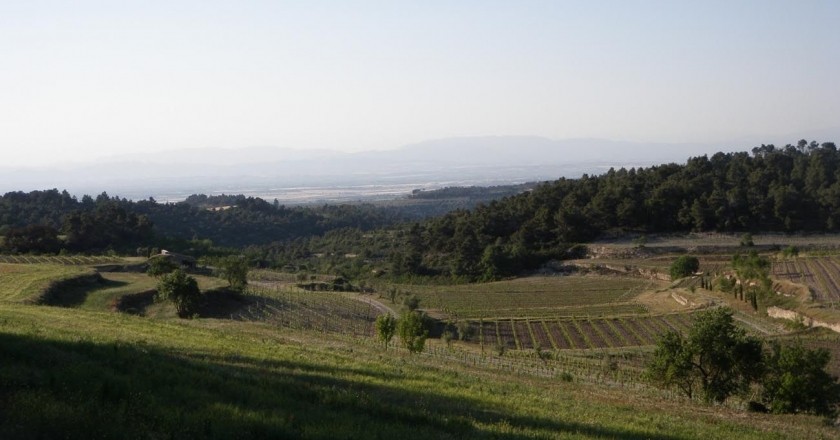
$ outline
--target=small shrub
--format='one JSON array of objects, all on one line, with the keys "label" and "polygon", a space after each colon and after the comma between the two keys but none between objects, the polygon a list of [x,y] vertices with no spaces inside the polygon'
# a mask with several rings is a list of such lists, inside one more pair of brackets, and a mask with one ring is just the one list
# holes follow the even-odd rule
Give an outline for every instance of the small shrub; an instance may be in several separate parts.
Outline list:
[{"label": "small shrub", "polygon": [[413,295],[408,296],[403,300],[403,304],[409,311],[413,311],[417,309],[419,306],[420,300],[416,295],[412,294]]},{"label": "small shrub", "polygon": [[151,276],[155,277],[159,277],[163,275],[171,273],[176,270],[178,266],[168,258],[164,256],[156,256],[149,259],[148,262],[148,267],[146,273]]},{"label": "small shrub", "polygon": [[745,233],[741,238],[739,245],[745,247],[750,247],[754,246],[754,244],[753,237],[751,233]]},{"label": "small shrub", "polygon": [[840,383],[825,370],[831,360],[830,353],[824,349],[811,350],[799,345],[785,346],[775,343],[770,354],[765,360],[767,367],[767,374],[763,382],[762,402],[774,413],[792,413],[803,412],[831,416],[837,414],[837,406],[840,402]]},{"label": "small shrub", "polygon": [[402,313],[397,324],[397,329],[403,346],[412,353],[421,352],[424,348],[426,339],[428,335],[428,331],[424,327],[424,320],[422,315],[416,311],[409,310]]},{"label": "small shrub", "polygon": [[797,247],[791,245],[783,249],[782,253],[783,257],[788,258],[796,257],[799,255],[799,251]]},{"label": "small shrub", "polygon": [[495,346],[495,350],[498,356],[500,357],[504,355],[506,350],[506,346],[504,344],[498,343]]},{"label": "small shrub", "polygon": [[375,325],[378,338],[384,343],[385,347],[387,347],[392,339],[396,332],[397,324],[396,318],[387,313],[378,316],[375,321]]},{"label": "small shrub", "polygon": [[684,255],[677,258],[670,267],[670,277],[674,280],[695,274],[699,268],[699,261],[695,256]]},{"label": "small shrub", "polygon": [[177,269],[171,273],[162,276],[157,286],[157,292],[156,299],[171,301],[175,306],[179,317],[186,318],[193,316],[194,309],[200,301],[201,295],[197,282],[193,277],[189,276],[181,269]]}]

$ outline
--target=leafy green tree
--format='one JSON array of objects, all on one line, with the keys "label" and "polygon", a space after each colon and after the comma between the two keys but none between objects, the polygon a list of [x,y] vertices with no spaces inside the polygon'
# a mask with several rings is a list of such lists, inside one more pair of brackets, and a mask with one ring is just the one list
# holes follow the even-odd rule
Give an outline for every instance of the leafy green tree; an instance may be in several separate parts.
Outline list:
[{"label": "leafy green tree", "polygon": [[653,359],[648,366],[647,376],[665,387],[675,386],[691,399],[696,393],[698,377],[694,370],[692,359],[694,355],[686,340],[677,332],[669,331],[661,336],[658,342]]},{"label": "leafy green tree", "polygon": [[404,347],[412,353],[421,352],[424,348],[426,340],[429,332],[425,329],[423,315],[416,311],[406,310],[401,315],[397,324],[397,331]]},{"label": "leafy green tree", "polygon": [[158,283],[156,298],[163,301],[171,301],[175,306],[179,317],[183,318],[190,317],[194,311],[200,300],[201,294],[196,280],[180,269],[177,269],[171,273],[163,275]]},{"label": "leafy green tree", "polygon": [[375,325],[378,338],[384,343],[386,348],[389,344],[396,332],[397,326],[397,321],[395,317],[388,313],[380,315],[376,318]]},{"label": "leafy green tree", "polygon": [[773,413],[793,413],[804,412],[822,415],[835,415],[840,401],[840,385],[835,377],[833,377],[825,370],[831,359],[829,351],[823,349],[809,350],[800,344],[787,346],[774,343],[770,355],[766,358],[767,373],[763,383],[762,400]]},{"label": "leafy green tree", "polygon": [[239,291],[243,290],[247,284],[247,276],[249,269],[248,261],[244,258],[239,256],[230,256],[222,259],[219,264],[222,276],[229,284],[230,288]]},{"label": "leafy green tree", "polygon": [[677,258],[670,266],[670,277],[674,280],[694,274],[699,268],[699,260],[695,256],[684,255]]},{"label": "leafy green tree", "polygon": [[508,272],[505,254],[502,247],[499,243],[495,243],[486,247],[483,252],[479,265],[483,272],[482,279],[484,281],[493,281],[498,279]]},{"label": "leafy green tree", "polygon": [[745,331],[734,324],[731,310],[724,308],[715,308],[698,313],[695,321],[685,338],[673,332],[666,333],[658,342],[653,361],[649,364],[647,373],[649,378],[665,386],[676,386],[688,396],[692,398],[698,386],[705,400],[719,403],[725,401],[729,396],[747,389],[751,383],[760,378],[763,372],[761,342],[757,339],[746,335]]},{"label": "leafy green tree", "polygon": [[6,232],[4,241],[0,241],[0,248],[12,253],[56,253],[60,250],[62,243],[58,236],[58,231],[53,227],[46,225],[39,225],[33,224],[20,228],[11,228]]}]

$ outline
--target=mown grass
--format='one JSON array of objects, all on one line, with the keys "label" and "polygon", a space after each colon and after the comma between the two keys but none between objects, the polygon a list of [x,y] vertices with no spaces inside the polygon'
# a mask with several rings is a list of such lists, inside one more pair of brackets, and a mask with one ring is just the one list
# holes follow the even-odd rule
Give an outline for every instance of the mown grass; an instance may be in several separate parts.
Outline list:
[{"label": "mown grass", "polygon": [[[129,295],[134,295],[155,290],[158,279],[143,273],[109,272],[101,273],[103,280],[99,285],[85,286],[78,288],[83,296],[83,300],[78,306],[85,309],[94,310],[112,310],[119,298]],[[218,278],[203,276],[194,276],[198,282],[199,288],[203,291],[221,288],[226,285],[226,282]]]},{"label": "mown grass", "polygon": [[623,391],[472,367],[422,355],[412,356],[396,350],[386,351],[342,337],[279,329],[263,324],[213,320],[171,321],[75,309],[9,304],[0,309],[0,403],[0,438],[505,438],[615,438],[638,439],[742,438],[747,439],[836,438],[837,432],[811,417],[754,415],[723,408],[702,407],[682,400],[662,400],[643,393],[629,399]]},{"label": "mown grass", "polygon": [[29,302],[36,301],[46,288],[52,283],[87,274],[93,274],[92,270],[88,268],[72,266],[47,264],[28,265],[20,264],[6,264],[0,263],[0,301],[23,302]]}]

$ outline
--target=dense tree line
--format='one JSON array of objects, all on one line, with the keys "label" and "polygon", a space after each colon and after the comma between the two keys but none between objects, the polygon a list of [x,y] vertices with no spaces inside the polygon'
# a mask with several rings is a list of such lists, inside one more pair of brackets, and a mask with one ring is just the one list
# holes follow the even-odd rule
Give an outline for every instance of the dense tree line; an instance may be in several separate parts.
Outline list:
[{"label": "dense tree line", "polygon": [[578,179],[562,179],[545,183],[526,193],[491,202],[469,211],[455,211],[420,224],[394,249],[393,262],[396,271],[447,273],[468,279],[491,278],[508,275],[536,265],[547,259],[566,256],[572,244],[588,241],[607,231],[628,232],[749,231],[834,231],[840,227],[840,153],[833,143],[802,142],[782,148],[764,144],[750,153],[722,153],[692,158],[684,165],[668,164],[648,168],[612,169],[600,176],[584,176]]},{"label": "dense tree line", "polygon": [[109,197],[105,192],[95,199],[86,195],[80,202],[65,191],[50,190],[27,193],[18,192],[8,193],[0,199],[0,231],[4,236],[2,250],[15,253],[54,253],[64,250],[75,252],[101,252],[106,250],[125,251],[147,243],[153,238],[152,224],[148,217],[126,208],[127,200]]},{"label": "dense tree line", "polygon": [[[170,247],[187,246],[200,239],[215,245],[236,248],[322,235],[328,231],[345,228],[356,228],[363,230],[385,227],[396,223],[400,218],[394,214],[370,205],[329,205],[310,207],[288,207],[257,198],[240,196],[225,196],[217,200],[212,197],[191,196],[193,203],[158,203],[152,199],[135,202],[101,193],[96,199],[86,195],[80,201],[68,193],[54,190],[10,193],[0,196],[0,234],[6,237],[2,244],[5,252],[20,252],[53,253],[63,249],[76,252],[97,252],[105,250],[132,251],[139,247],[161,246],[165,245]],[[199,207],[199,201],[210,206],[235,201],[236,205],[223,205],[226,209],[211,209]]]},{"label": "dense tree line", "polygon": [[[537,266],[548,259],[574,256],[581,250],[573,244],[586,242],[606,232],[769,231],[835,231],[840,226],[840,155],[834,143],[801,142],[781,148],[765,144],[749,152],[723,153],[692,158],[684,164],[666,164],[649,168],[613,169],[602,175],[545,182],[526,192],[407,225],[399,210],[364,204],[288,207],[253,197],[192,195],[187,203],[161,204],[152,199],[133,202],[104,194],[79,200],[59,190],[8,193],[0,198],[0,229],[7,252],[52,252],[59,248],[86,251],[104,248],[128,249],[137,243],[186,250],[218,246],[242,249],[251,260],[265,266],[294,266],[352,274],[368,272],[386,259],[395,277],[440,276],[472,280],[505,277]],[[474,190],[445,189],[440,195],[476,194]],[[411,201],[436,202],[417,193]]]}]

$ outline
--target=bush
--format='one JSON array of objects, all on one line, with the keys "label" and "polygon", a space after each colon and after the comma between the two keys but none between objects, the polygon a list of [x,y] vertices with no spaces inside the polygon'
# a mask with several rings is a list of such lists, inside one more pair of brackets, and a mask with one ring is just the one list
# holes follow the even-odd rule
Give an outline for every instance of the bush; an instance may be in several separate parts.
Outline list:
[{"label": "bush", "polygon": [[412,294],[413,295],[408,296],[403,300],[403,304],[409,311],[413,311],[417,309],[419,306],[420,300],[416,295]]},{"label": "bush", "polygon": [[830,354],[826,349],[809,350],[800,345],[785,346],[775,343],[766,360],[767,374],[763,383],[762,402],[774,413],[793,413],[804,412],[822,415],[833,415],[840,400],[840,385],[835,378],[829,375],[825,370],[830,361]]},{"label": "bush", "polygon": [[694,274],[699,268],[699,260],[693,256],[684,255],[677,258],[670,267],[670,275],[673,281],[674,280]]},{"label": "bush", "polygon": [[782,254],[784,258],[796,257],[799,255],[799,251],[797,247],[791,245],[783,249]]},{"label": "bush", "polygon": [[249,269],[248,261],[245,258],[237,256],[231,256],[223,259],[219,262],[222,276],[225,280],[227,280],[231,289],[239,291],[243,291],[247,283],[247,276]]},{"label": "bush", "polygon": [[745,247],[750,247],[754,246],[754,242],[753,237],[751,233],[745,233],[741,238],[739,245]]},{"label": "bush", "polygon": [[176,308],[179,317],[183,318],[190,317],[198,304],[200,300],[201,294],[197,282],[193,277],[189,276],[181,269],[177,269],[171,273],[162,276],[157,286],[157,293],[156,298],[159,300],[167,300],[173,302]]},{"label": "bush", "polygon": [[378,337],[384,344],[387,347],[395,334],[397,325],[397,320],[390,314],[386,313],[378,316],[375,322],[376,331]]},{"label": "bush", "polygon": [[666,386],[676,386],[690,398],[699,390],[707,401],[722,402],[735,393],[746,390],[751,383],[759,379],[762,374],[762,346],[760,340],[746,335],[745,331],[734,324],[731,310],[721,307],[698,313],[695,321],[686,338],[675,332],[667,332],[659,341],[647,373],[649,378]]},{"label": "bush", "polygon": [[156,256],[149,259],[148,262],[148,267],[146,273],[151,276],[155,277],[159,277],[163,275],[171,273],[179,267],[168,258],[164,256]]},{"label": "bush", "polygon": [[397,329],[403,346],[412,353],[421,352],[424,348],[426,339],[428,335],[428,331],[424,327],[424,320],[422,315],[416,311],[407,310],[402,313],[397,324]]}]

